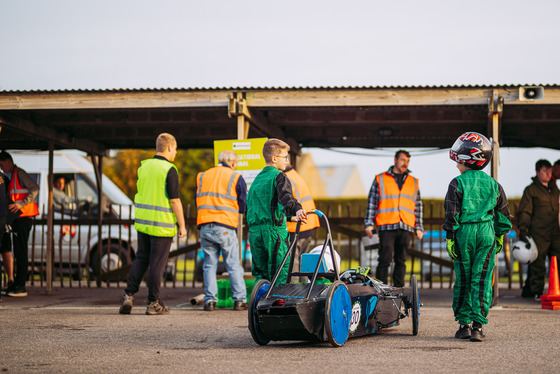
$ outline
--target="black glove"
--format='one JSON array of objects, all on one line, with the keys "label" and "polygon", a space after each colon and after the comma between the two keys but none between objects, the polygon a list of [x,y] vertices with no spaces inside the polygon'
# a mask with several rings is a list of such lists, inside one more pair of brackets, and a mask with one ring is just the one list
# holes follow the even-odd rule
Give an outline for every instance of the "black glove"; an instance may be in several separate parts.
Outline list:
[{"label": "black glove", "polygon": [[527,244],[529,244],[528,238],[527,240],[528,232],[526,231],[520,231],[519,234],[519,239]]}]

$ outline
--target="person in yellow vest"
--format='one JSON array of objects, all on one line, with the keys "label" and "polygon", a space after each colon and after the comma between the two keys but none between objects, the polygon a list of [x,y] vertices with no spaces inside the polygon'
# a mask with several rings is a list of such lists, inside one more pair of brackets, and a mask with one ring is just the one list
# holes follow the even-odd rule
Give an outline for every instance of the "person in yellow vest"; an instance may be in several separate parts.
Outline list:
[{"label": "person in yellow vest", "polygon": [[159,296],[160,284],[167,261],[173,239],[177,233],[177,225],[179,229],[178,236],[183,239],[186,235],[186,228],[182,204],[180,200],[178,173],[176,166],[172,164],[176,156],[177,150],[177,141],[171,134],[163,133],[156,138],[156,155],[151,159],[144,160],[138,170],[137,193],[134,200],[135,206],[135,228],[138,234],[138,248],[128,276],[125,292],[121,300],[120,314],[130,314],[133,305],[134,295],[137,291],[145,273],[149,267],[148,280],[148,302],[146,314],[151,315],[169,314],[169,308],[162,303]]},{"label": "person in yellow vest", "polygon": [[225,266],[228,273],[234,301],[234,310],[247,310],[245,283],[243,277],[243,269],[240,264],[237,231],[240,215],[246,212],[247,188],[246,183],[241,174],[234,171],[237,163],[238,157],[236,153],[230,150],[219,152],[218,159],[219,165],[198,174],[197,179],[196,201],[197,211],[197,227],[200,231],[200,241],[204,256],[203,272],[205,293],[204,304],[204,311],[214,311],[217,300],[217,287],[216,272],[221,251]]},{"label": "person in yellow vest", "polygon": [[372,239],[375,226],[378,230],[380,245],[376,278],[386,284],[388,279],[388,269],[394,256],[394,266],[392,279],[395,287],[403,287],[406,269],[405,264],[407,253],[407,248],[411,241],[414,233],[420,241],[423,235],[423,205],[420,195],[418,179],[411,176],[408,167],[410,159],[410,153],[404,150],[400,150],[395,153],[394,164],[386,172],[376,175],[368,196],[365,220],[365,230],[368,237]]},{"label": "person in yellow vest", "polygon": [[[288,165],[284,172],[291,182],[293,195],[301,205],[305,211],[315,210],[316,208],[315,204],[310,192],[309,188],[304,180],[291,165]],[[302,253],[308,252],[309,245],[311,241],[311,237],[315,228],[320,227],[319,216],[312,214],[308,215],[307,222],[301,224],[300,232],[296,246],[293,269],[296,272],[300,270],[300,257]],[[287,227],[290,234],[290,242],[294,240],[297,223],[289,221],[291,222],[287,222]],[[307,282],[307,277],[293,277],[291,281],[292,283],[303,282]]]},{"label": "person in yellow vest", "polygon": [[[0,154],[0,167],[10,180],[8,188],[8,194],[13,203],[8,205],[9,212],[19,215],[11,224],[13,235],[13,250],[16,263],[15,270],[16,270],[14,282],[8,285],[7,295],[13,297],[24,297],[28,295],[25,287],[28,275],[28,242],[29,236],[32,226],[32,218],[39,214],[38,206],[36,199],[40,189],[37,183],[22,169],[17,167],[14,163],[12,157],[8,152],[2,151]],[[13,265],[7,264],[8,269]]]}]

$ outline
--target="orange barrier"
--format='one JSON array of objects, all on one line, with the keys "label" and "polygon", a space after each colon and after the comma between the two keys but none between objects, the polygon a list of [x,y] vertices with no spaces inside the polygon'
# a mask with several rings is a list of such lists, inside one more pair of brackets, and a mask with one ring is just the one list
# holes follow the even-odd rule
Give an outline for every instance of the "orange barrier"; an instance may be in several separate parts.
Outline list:
[{"label": "orange barrier", "polygon": [[558,270],[557,256],[552,256],[551,259],[550,266],[549,281],[548,290],[546,295],[541,295],[541,305],[542,309],[547,309],[560,310],[560,283],[559,279]]}]

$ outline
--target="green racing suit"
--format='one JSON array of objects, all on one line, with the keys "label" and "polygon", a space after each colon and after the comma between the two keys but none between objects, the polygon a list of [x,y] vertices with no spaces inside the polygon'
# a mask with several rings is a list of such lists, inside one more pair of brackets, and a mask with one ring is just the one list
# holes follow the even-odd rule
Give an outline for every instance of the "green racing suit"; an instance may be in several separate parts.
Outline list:
[{"label": "green racing suit", "polygon": [[[247,200],[247,221],[249,228],[249,235],[252,257],[252,275],[258,280],[263,279],[272,280],[288,249],[288,232],[285,218],[294,216],[296,212],[302,208],[293,195],[290,181],[286,175],[274,167],[266,166],[257,176],[251,185]],[[289,264],[289,258],[280,271],[278,283],[286,283]]]},{"label": "green racing suit", "polygon": [[508,202],[502,186],[484,172],[473,170],[466,170],[463,174],[453,179],[450,183],[444,204],[445,208],[445,220],[442,228],[447,232],[447,239],[452,239],[455,243],[457,258],[454,262],[455,280],[453,291],[453,307],[455,318],[460,324],[469,324],[474,321],[484,325],[488,323],[487,317],[492,298],[492,278],[495,261],[495,238],[506,234],[511,228],[510,214]]}]

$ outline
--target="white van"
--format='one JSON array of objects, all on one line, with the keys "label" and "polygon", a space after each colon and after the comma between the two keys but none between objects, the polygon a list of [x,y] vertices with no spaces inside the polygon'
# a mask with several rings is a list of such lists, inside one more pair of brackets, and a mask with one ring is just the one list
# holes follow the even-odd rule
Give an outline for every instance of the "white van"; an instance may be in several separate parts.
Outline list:
[{"label": "white van", "polygon": [[[98,227],[95,223],[82,225],[54,225],[54,252],[55,274],[59,268],[70,269],[75,279],[84,275],[84,270],[89,270],[93,277],[98,271],[101,263],[101,273],[119,268],[130,263],[134,256],[137,246],[137,235],[133,224],[129,226],[117,225],[103,225],[101,234],[102,242],[102,257],[100,263],[98,256]],[[68,197],[69,203],[64,210],[59,206],[55,207],[55,219],[71,219],[89,218],[95,222],[101,207],[104,219],[134,219],[133,202],[104,174],[102,182],[103,196],[100,200],[97,191],[95,174],[93,167],[85,153],[73,150],[54,151],[53,166],[54,181],[61,177],[65,180],[64,192]],[[41,214],[37,218],[44,222],[47,216],[48,178],[49,152],[44,151],[8,151],[17,166],[25,170],[40,185],[40,192],[37,200]],[[29,262],[36,267],[46,263],[46,255],[47,225],[36,220],[29,239]],[[126,280],[126,273],[118,278],[119,280]]]}]

